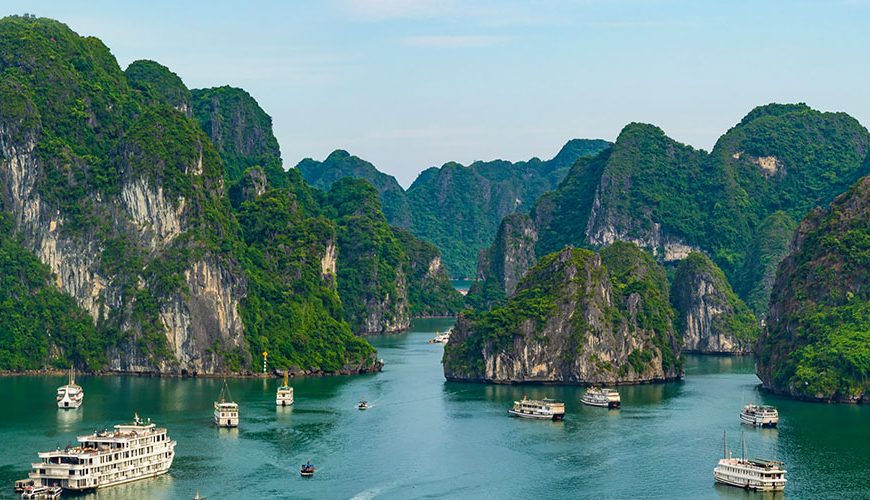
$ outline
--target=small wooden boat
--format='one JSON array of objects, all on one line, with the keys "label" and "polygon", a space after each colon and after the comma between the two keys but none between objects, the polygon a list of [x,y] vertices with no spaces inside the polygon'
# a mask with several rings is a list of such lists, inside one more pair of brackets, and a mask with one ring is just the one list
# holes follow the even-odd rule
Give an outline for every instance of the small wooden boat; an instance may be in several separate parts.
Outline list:
[{"label": "small wooden boat", "polygon": [[361,410],[367,410],[369,407],[368,401],[362,400],[358,403],[358,409]]},{"label": "small wooden boat", "polygon": [[36,483],[31,479],[24,479],[20,480],[16,480],[14,484],[14,493],[20,493],[24,492],[27,487],[33,487]]},{"label": "small wooden boat", "polygon": [[316,469],[315,468],[310,462],[310,459],[307,463],[302,465],[300,471],[301,476],[305,477],[309,477],[313,476]]}]

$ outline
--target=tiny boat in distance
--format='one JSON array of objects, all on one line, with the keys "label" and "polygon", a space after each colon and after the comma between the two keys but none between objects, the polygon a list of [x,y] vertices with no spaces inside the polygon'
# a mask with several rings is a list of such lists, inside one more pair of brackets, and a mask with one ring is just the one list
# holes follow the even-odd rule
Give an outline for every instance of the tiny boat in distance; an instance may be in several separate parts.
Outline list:
[{"label": "tiny boat in distance", "polygon": [[201,496],[199,492],[198,490],[193,498],[193,500],[207,500],[207,497]]},{"label": "tiny boat in distance", "polygon": [[288,372],[285,370],[284,374],[283,385],[277,389],[276,398],[276,406],[291,406],[294,402],[294,392],[293,387],[289,386],[288,379]]},{"label": "tiny boat in distance", "polygon": [[221,390],[219,400],[214,402],[214,423],[219,427],[233,428],[239,426],[239,409],[238,404],[232,401],[226,381],[224,381],[224,385]]},{"label": "tiny boat in distance", "polygon": [[357,406],[359,410],[367,410],[369,407],[368,401],[362,400],[358,403],[358,406]]},{"label": "tiny boat in distance", "polygon": [[611,409],[618,409],[620,406],[620,396],[617,390],[605,388],[598,388],[593,386],[589,388],[581,398],[580,401],[584,404],[592,406],[603,407]]},{"label": "tiny boat in distance", "polygon": [[70,368],[68,376],[68,384],[65,385],[58,388],[56,398],[58,408],[65,409],[72,409],[80,407],[83,402],[84,393],[81,387],[75,383],[75,377],[73,368]]},{"label": "tiny boat in distance", "polygon": [[449,341],[451,331],[449,330],[442,334],[437,332],[433,339],[429,339],[429,343],[432,344],[434,343],[447,344]]},{"label": "tiny boat in distance", "polygon": [[742,423],[759,427],[777,427],[779,417],[777,409],[771,406],[763,405],[756,405],[751,403],[744,406],[740,414],[740,419]]},{"label": "tiny boat in distance", "polygon": [[785,478],[786,471],[782,462],[763,459],[745,459],[745,440],[743,446],[743,458],[733,458],[727,447],[727,436],[724,440],[724,456],[713,470],[714,480],[719,483],[756,491],[783,491],[787,482]]},{"label": "tiny boat in distance", "polygon": [[550,399],[536,400],[530,400],[525,397],[520,401],[515,401],[512,408],[508,410],[509,415],[524,418],[541,419],[557,421],[563,420],[565,412],[565,406],[563,402]]},{"label": "tiny boat in distance", "polygon": [[301,476],[305,477],[309,477],[313,476],[316,469],[315,468],[310,462],[310,459],[307,463],[302,465],[300,471]]}]

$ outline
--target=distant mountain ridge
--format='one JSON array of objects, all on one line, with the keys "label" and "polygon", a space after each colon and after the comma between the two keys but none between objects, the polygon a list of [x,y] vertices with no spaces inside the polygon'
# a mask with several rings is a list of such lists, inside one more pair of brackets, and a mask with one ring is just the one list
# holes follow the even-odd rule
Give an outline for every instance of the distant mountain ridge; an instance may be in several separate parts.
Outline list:
[{"label": "distant mountain ridge", "polygon": [[475,275],[478,252],[488,246],[504,216],[517,212],[527,212],[541,194],[555,188],[578,158],[597,154],[611,145],[605,140],[573,139],[565,144],[551,160],[531,159],[527,161],[513,162],[503,160],[477,161],[467,166],[452,162],[423,170],[407,190],[403,190],[394,177],[379,171],[374,165],[342,150],[335,151],[322,162],[309,159],[302,160],[296,167],[307,181],[322,189],[328,189],[331,184],[343,177],[364,178],[378,189],[387,219],[390,223],[407,229],[419,238],[434,243],[441,251],[445,266],[452,277],[471,277]]}]

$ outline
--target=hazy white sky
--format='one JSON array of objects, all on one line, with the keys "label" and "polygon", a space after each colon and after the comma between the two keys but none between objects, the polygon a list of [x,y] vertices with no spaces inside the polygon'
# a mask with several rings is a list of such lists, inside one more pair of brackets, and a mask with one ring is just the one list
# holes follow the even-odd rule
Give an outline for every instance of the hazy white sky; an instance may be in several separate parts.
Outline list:
[{"label": "hazy white sky", "polygon": [[190,88],[230,85],[246,88],[272,117],[286,167],[306,157],[321,159],[338,147],[365,158],[407,186],[421,170],[453,160],[466,164],[477,159],[551,157],[567,139],[578,137],[614,139],[626,122],[653,122],[678,140],[706,149],[754,106],[771,102],[806,102],[817,109],[847,112],[870,126],[870,0],[807,1],[595,0],[512,1],[508,0],[360,0],[255,2],[4,0],[5,14],[31,13],[60,20],[80,34],[98,36],[111,48],[122,67],[139,58],[153,59],[173,69]]}]

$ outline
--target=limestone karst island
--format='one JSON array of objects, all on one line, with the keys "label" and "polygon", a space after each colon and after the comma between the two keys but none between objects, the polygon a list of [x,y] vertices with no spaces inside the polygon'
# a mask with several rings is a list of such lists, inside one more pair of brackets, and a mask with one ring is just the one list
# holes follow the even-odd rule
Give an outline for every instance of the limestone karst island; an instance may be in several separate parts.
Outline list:
[{"label": "limestone karst island", "polygon": [[50,499],[395,498],[617,498],[870,498],[870,104],[867,94],[870,8],[865,2],[811,3],[586,2],[375,0],[102,3],[8,0],[0,13],[0,402],[0,498]]}]

